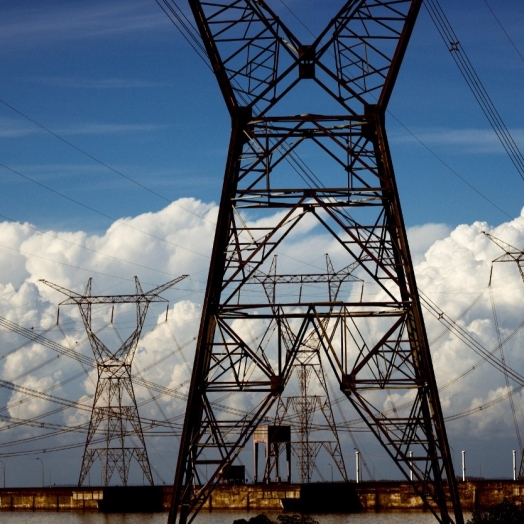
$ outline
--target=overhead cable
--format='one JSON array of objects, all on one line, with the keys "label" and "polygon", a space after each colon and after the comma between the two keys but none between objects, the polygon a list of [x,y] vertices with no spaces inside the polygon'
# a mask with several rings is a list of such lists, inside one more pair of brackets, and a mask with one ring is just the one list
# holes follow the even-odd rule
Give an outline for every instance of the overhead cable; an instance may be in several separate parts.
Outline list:
[{"label": "overhead cable", "polygon": [[100,165],[144,190],[165,201],[171,204],[175,204],[179,208],[203,220],[208,221],[207,219],[188,209],[141,183],[97,158],[93,155],[81,148],[32,118],[4,100],[0,98],[0,103],[41,129],[59,140],[68,146]]},{"label": "overhead cable", "polygon": [[[490,300],[492,308],[494,322],[497,338],[498,346],[500,349],[501,361],[506,367],[506,360],[504,350],[504,343],[502,339],[501,331],[492,288],[490,283],[489,287],[490,293]],[[510,405],[519,448],[521,450],[523,449],[521,437],[517,419],[515,406],[514,404],[513,395],[509,395]],[[511,389],[508,373],[504,373],[507,393],[509,393]]]},{"label": "overhead cable", "polygon": [[20,172],[4,164],[0,164],[1,167],[47,190],[88,210],[98,214],[113,221],[116,224],[122,225],[138,232],[165,243],[200,256],[205,258],[209,258],[209,256],[180,245],[138,228],[125,221],[116,218],[72,198]]},{"label": "overhead cable", "polygon": [[168,0],[155,0],[156,2],[182,36],[202,60],[211,71],[212,69],[207,57],[207,52],[201,41],[198,31],[191,20],[187,17],[183,11],[175,1],[171,2]]},{"label": "overhead cable", "polygon": [[486,89],[465,52],[438,0],[426,0],[424,4],[442,39],[448,48],[452,57],[476,100],[486,117],[521,178],[524,180],[524,158],[513,138],[497,110]]},{"label": "overhead cable", "polygon": [[489,351],[469,333],[461,327],[450,318],[426,295],[419,290],[421,302],[424,307],[463,342],[475,352],[486,360],[486,361],[503,374],[508,376],[520,385],[524,386],[524,376],[517,372],[517,371],[506,366],[505,362],[503,362],[494,355],[494,351],[501,350],[498,344],[493,352]]}]

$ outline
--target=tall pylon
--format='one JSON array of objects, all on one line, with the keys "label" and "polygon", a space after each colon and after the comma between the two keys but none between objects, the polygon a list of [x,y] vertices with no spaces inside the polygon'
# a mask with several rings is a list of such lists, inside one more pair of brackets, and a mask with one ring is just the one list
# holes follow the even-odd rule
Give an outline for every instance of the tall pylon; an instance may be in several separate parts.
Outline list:
[{"label": "tall pylon", "polygon": [[[89,278],[84,294],[77,293],[45,280],[40,281],[69,297],[59,305],[77,305],[96,361],[97,371],[97,381],[92,410],[78,483],[81,487],[94,463],[97,459],[102,465],[103,486],[108,486],[116,468],[123,486],[127,486],[132,459],[137,461],[145,477],[150,484],[154,484],[132,382],[132,363],[149,306],[153,302],[169,302],[159,295],[188,276],[184,275],[144,293],[137,277],[135,277],[136,295],[92,295],[92,279]],[[92,325],[92,306],[103,304],[128,304],[136,304],[136,328],[117,350],[109,349],[94,331]]]},{"label": "tall pylon", "polygon": [[509,399],[519,448],[521,456],[521,460],[519,468],[518,479],[524,479],[524,449],[516,414],[516,410],[511,392],[510,380],[506,368],[506,361],[504,351],[504,344],[503,342],[491,285],[492,281],[493,264],[497,262],[512,262],[517,264],[521,278],[524,282],[524,250],[520,250],[513,246],[489,233],[483,231],[483,233],[505,253],[493,260],[491,266],[489,283],[490,295],[494,317],[494,322],[501,355],[501,361],[504,368],[504,374],[506,383],[506,387],[509,394]]},{"label": "tall pylon", "polygon": [[[236,460],[258,425],[265,421],[288,383],[297,355],[305,339],[315,332],[334,379],[347,399],[346,409],[356,411],[408,481],[412,471],[414,488],[440,522],[463,524],[458,492],[385,129],[385,112],[422,0],[344,0],[319,34],[305,44],[264,0],[188,0],[231,118],[232,130],[207,285],[175,477],[169,523],[192,522],[224,472]],[[326,287],[303,290],[297,282],[319,267],[318,257],[327,251],[339,265],[358,264],[353,274],[366,282],[365,294],[353,291],[331,302]],[[266,295],[259,274],[268,274],[273,255],[278,253],[286,263],[286,274],[295,273],[295,278],[278,286],[272,304],[260,299]],[[393,391],[408,408],[404,411],[386,409]],[[308,242],[305,232],[330,245],[327,249]]]},{"label": "tall pylon", "polygon": [[[316,331],[311,331],[298,349],[292,371],[298,382],[300,394],[295,396],[281,396],[277,403],[275,425],[286,424],[290,417],[297,421],[294,432],[299,437],[293,441],[293,451],[298,460],[298,475],[300,484],[311,483],[318,453],[323,447],[330,456],[342,479],[348,482],[348,477],[336,422],[333,414],[330,396],[321,355],[321,342]],[[359,266],[355,263],[335,273],[331,258],[326,253],[326,273],[307,276],[306,285],[323,283],[328,285],[328,298],[331,303],[335,303],[344,284],[362,282],[351,274]],[[265,292],[270,303],[275,303],[276,286],[279,282],[289,284],[292,279],[298,280],[296,275],[277,275],[277,259],[275,255],[269,275],[263,280]],[[323,425],[328,427],[323,431],[321,440],[310,439],[314,426]],[[311,378],[316,379],[316,389],[320,394],[311,394]],[[322,319],[325,329],[329,324],[329,315]]]}]

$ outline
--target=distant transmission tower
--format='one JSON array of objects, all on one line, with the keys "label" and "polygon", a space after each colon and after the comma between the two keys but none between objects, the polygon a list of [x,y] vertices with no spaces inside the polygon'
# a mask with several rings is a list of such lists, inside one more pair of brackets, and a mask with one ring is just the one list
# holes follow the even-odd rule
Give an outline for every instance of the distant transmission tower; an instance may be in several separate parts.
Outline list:
[{"label": "distant transmission tower", "polygon": [[[158,295],[188,276],[184,275],[147,292],[143,291],[137,277],[135,277],[136,295],[106,295],[92,296],[91,291],[92,279],[89,278],[84,295],[79,294],[42,279],[43,283],[68,296],[60,305],[78,305],[85,328],[96,360],[98,376],[91,417],[82,462],[78,485],[82,486],[94,462],[98,459],[102,466],[104,486],[108,486],[116,468],[123,486],[127,486],[129,477],[130,466],[133,459],[137,461],[149,483],[154,484],[132,382],[131,366],[149,306],[153,302],[168,302]],[[136,328],[116,351],[109,349],[94,332],[92,326],[92,306],[102,304],[128,304],[136,304]]]},{"label": "distant transmission tower", "polygon": [[[311,482],[316,463],[316,458],[322,447],[328,452],[339,471],[344,481],[348,481],[348,479],[337,429],[333,414],[322,365],[320,361],[307,363],[296,366],[295,373],[299,381],[301,394],[297,396],[282,397],[277,406],[277,414],[275,424],[279,425],[290,419],[298,420],[298,430],[294,430],[298,435],[298,441],[292,441],[293,448],[298,461],[299,482],[303,484]],[[316,428],[318,432],[319,417],[327,425],[331,434],[331,440],[326,438],[319,440],[312,439],[311,435]],[[309,392],[311,376],[316,376],[324,395],[313,395]],[[324,427],[321,435],[325,435],[328,431]],[[311,356],[316,360],[320,355],[315,354]]]},{"label": "distant transmission tower", "polygon": [[524,280],[524,251],[520,250],[500,239],[484,231],[483,234],[487,236],[491,241],[504,251],[504,254],[493,260],[490,273],[489,287],[492,306],[497,337],[501,355],[501,360],[504,367],[504,375],[515,427],[517,440],[521,455],[521,460],[519,470],[518,479],[524,479],[524,449],[516,414],[516,409],[515,407],[508,374],[506,370],[506,361],[504,351],[504,345],[501,334],[500,328],[491,286],[493,268],[493,264],[497,262],[512,262],[516,263],[523,282]]},{"label": "distant transmission tower", "polygon": [[[297,419],[298,425],[294,431],[298,436],[298,441],[293,441],[293,450],[298,459],[299,483],[310,483],[316,464],[316,458],[322,447],[329,453],[344,482],[348,479],[336,423],[333,414],[328,386],[321,357],[322,344],[317,332],[313,330],[306,336],[297,352],[296,359],[292,367],[294,374],[298,381],[300,395],[281,397],[278,401],[275,420],[275,425],[285,424],[290,418]],[[338,300],[343,283],[360,281],[351,274],[359,265],[353,264],[335,273],[330,257],[326,253],[326,273],[302,275],[278,275],[276,266],[277,256],[273,260],[270,272],[262,281],[268,299],[271,304],[275,304],[277,284],[289,284],[294,280],[302,286],[310,286],[321,283],[328,286],[328,298],[331,304]],[[322,435],[330,434],[330,439],[314,440],[310,437],[320,422],[329,428],[323,431]],[[316,377],[317,387],[321,389],[321,394],[311,395],[311,380]],[[328,329],[330,317],[326,316],[322,321],[324,329]],[[286,331],[292,332],[289,324]],[[282,321],[288,323],[288,318]]]},{"label": "distant transmission tower", "polygon": [[[361,418],[406,479],[413,477],[413,487],[440,523],[464,523],[453,466],[385,128],[386,111],[422,0],[353,0],[317,3],[319,16],[335,3],[339,11],[327,15],[324,29],[304,42],[288,27],[265,0],[188,0],[205,49],[231,117],[232,129],[206,291],[176,471],[169,523],[193,521],[221,478],[221,473],[231,467],[258,427],[269,419],[288,383],[305,341],[316,336],[333,380],[346,398],[343,409]],[[346,266],[357,264],[352,274],[366,282],[366,294],[350,293],[333,300],[327,286],[300,287],[299,280],[319,267],[319,259],[327,250]],[[269,303],[260,274],[269,274],[274,254],[287,263],[279,268],[294,279],[282,280]],[[384,410],[393,395],[403,397],[403,410]],[[178,5],[172,0],[164,0],[167,13],[174,13]]]}]

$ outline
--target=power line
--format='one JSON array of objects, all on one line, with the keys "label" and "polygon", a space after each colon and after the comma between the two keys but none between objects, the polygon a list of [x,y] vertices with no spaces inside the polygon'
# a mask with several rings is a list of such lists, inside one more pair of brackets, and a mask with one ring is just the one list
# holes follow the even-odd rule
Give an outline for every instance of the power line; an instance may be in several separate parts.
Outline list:
[{"label": "power line", "polygon": [[212,69],[207,58],[207,52],[198,35],[198,31],[191,20],[187,18],[182,9],[174,2],[170,2],[167,0],[162,0],[162,5],[160,0],[155,0],[157,4],[167,16],[174,26],[211,71]]},{"label": "power line", "polygon": [[[212,222],[207,219],[167,198],[135,180],[92,155],[29,116],[4,100],[0,99],[1,103],[24,118],[70,147],[118,175],[169,203],[174,203],[181,209],[205,221]],[[206,65],[210,68],[205,49],[201,43],[196,29],[193,24],[174,1],[162,0],[166,9],[156,0],[159,6],[168,17],[176,28],[184,37]],[[393,115],[394,119],[401,125],[426,149],[437,158],[440,162],[491,205],[508,217],[512,218],[508,214],[461,176],[437,155],[412,132]],[[117,219],[68,197],[7,166],[0,164],[3,167],[24,178],[75,203],[118,223],[122,223]],[[296,157],[291,164],[296,171],[302,171],[305,177],[309,179],[315,175],[300,158]],[[281,0],[280,1],[307,30],[311,32],[295,13]],[[165,240],[123,223],[136,230],[162,241]],[[174,244],[176,246],[202,256],[206,256],[180,245]],[[163,273],[162,271],[135,264],[135,265]],[[79,246],[85,249],[96,252],[85,246]]]},{"label": "power line", "polygon": [[[453,320],[446,315],[429,297],[419,290],[421,301],[424,307],[444,325],[477,354],[488,361],[493,367],[502,373],[506,374],[519,384],[524,386],[524,376],[514,370],[507,367],[506,364],[494,356],[494,352],[500,349],[498,344],[494,351],[489,351],[468,332]],[[524,325],[524,320],[522,324]]]},{"label": "power line", "polygon": [[61,241],[70,245],[84,249],[93,253],[135,266],[144,269],[171,276],[175,276],[174,274],[150,267],[112,255],[98,251],[82,244],[76,243],[47,231],[43,231],[27,223],[21,223],[14,219],[8,217],[0,213],[0,218],[18,225],[27,229],[29,229],[41,235],[50,237]]},{"label": "power line", "polygon": [[[80,426],[72,428],[68,426],[64,426],[47,422],[36,422],[40,418],[45,417],[68,408],[69,407],[77,407],[74,402],[67,401],[64,399],[60,399],[63,400],[62,407],[49,413],[43,414],[33,419],[16,419],[16,421],[11,417],[8,418],[1,416],[0,417],[11,423],[9,429],[21,425],[27,425],[41,428],[43,427],[49,429],[56,428],[54,429],[62,428],[64,433],[79,430],[84,431]],[[484,409],[487,409],[493,405],[495,405],[521,390],[523,386],[521,381],[520,385],[503,395],[482,405],[469,410],[446,417],[446,420],[450,421],[472,415]],[[513,332],[504,340],[500,342],[495,349],[489,352],[484,349],[489,358],[484,357],[480,362],[474,365],[466,371],[453,379],[440,388],[441,391],[445,389],[479,367],[483,362],[490,362],[493,355],[499,348],[501,343],[504,344],[510,340],[524,325],[524,320],[517,329]],[[28,330],[20,327],[21,331],[20,334],[28,335],[33,334],[38,341],[48,347],[55,343],[46,339],[42,339],[32,330]],[[158,426],[166,424],[171,428],[174,420],[181,417],[174,417],[174,418],[163,421],[142,418],[147,423],[153,426]],[[148,370],[162,362],[170,355],[163,355],[143,370]],[[64,348],[61,354],[67,354],[77,360],[79,355],[77,352],[71,349],[70,353]],[[345,428],[352,429],[349,427],[357,424],[360,420],[346,421],[341,425]],[[50,389],[54,389],[85,374],[84,372],[68,379],[63,383],[54,386]],[[405,405],[395,406],[395,410],[401,410],[412,405],[409,403]],[[450,322],[460,331],[467,333],[456,324],[458,319]],[[438,310],[437,316],[441,321],[444,316],[442,312]],[[151,399],[143,402],[140,405],[153,401],[158,397],[152,397]],[[184,346],[188,345],[192,340],[178,348],[178,352],[182,350]],[[49,396],[47,399],[52,401],[58,397]],[[471,306],[459,317],[460,318],[471,309]],[[26,388],[25,392],[32,396],[30,390]],[[446,321],[447,329],[450,331],[449,322]],[[480,297],[478,297],[474,300],[473,305],[477,302]],[[436,309],[430,308],[431,311],[435,314]],[[48,438],[52,437],[55,434],[48,434]],[[139,380],[136,382],[143,382],[143,386],[146,381]],[[57,345],[59,350],[64,346]],[[333,402],[337,404],[339,399],[338,399]],[[456,333],[455,329],[451,329],[451,331]],[[43,437],[40,436],[38,437],[34,437],[39,439]],[[182,383],[180,387],[185,386]],[[84,411],[86,408],[84,405],[83,407]],[[159,395],[163,396],[164,392]],[[428,298],[428,303],[431,302]],[[0,321],[3,320],[0,316]],[[9,327],[13,327],[14,324]],[[5,387],[5,384],[1,384]],[[18,402],[24,402],[23,400]],[[7,429],[6,427],[1,429]],[[90,398],[91,396],[86,397]]]},{"label": "power line", "polygon": [[[473,191],[479,195],[479,196],[504,215],[509,218],[513,218],[506,212],[496,204],[487,196],[485,195],[456,171],[426,144],[412,131],[405,125],[393,114],[388,109],[388,114],[394,118],[397,122],[401,126],[421,145],[452,173],[456,176]],[[302,26],[305,27],[310,34],[314,34],[293,10],[282,0],[280,1],[285,7]],[[522,175],[520,176],[524,176],[524,170]]]},{"label": "power line", "polygon": [[[394,118],[397,122],[401,126],[421,145],[452,173],[456,176],[472,190],[496,209],[509,218],[513,218],[490,199],[469,182],[440,157],[412,131],[393,114],[388,109],[388,114]],[[293,10],[283,0],[279,0],[293,16],[310,34],[315,35]],[[487,0],[483,0],[487,3]]]},{"label": "power line", "polygon": [[432,20],[473,95],[494,131],[522,180],[524,180],[524,158],[513,138],[497,110],[462,46],[438,0],[426,0],[424,4]]},{"label": "power line", "polygon": [[126,281],[132,281],[133,279],[128,277],[124,277],[117,275],[113,275],[101,272],[90,268],[86,268],[78,266],[61,261],[45,257],[32,253],[25,252],[19,249],[14,248],[0,244],[2,248],[16,252],[27,257],[32,257],[47,261],[52,262],[59,265],[76,269],[87,272],[91,274],[96,274]]},{"label": "power line", "polygon": [[179,208],[205,221],[211,222],[204,217],[203,217],[155,191],[97,158],[93,155],[64,138],[60,135],[27,115],[20,110],[4,100],[0,99],[0,103],[1,103],[25,119],[70,147],[95,162],[135,185],[161,199],[169,203],[175,205]]},{"label": "power line", "polygon": [[[469,186],[472,187],[474,190],[473,186]],[[486,199],[486,200],[490,201],[487,199]],[[501,209],[499,208],[498,208],[499,210]],[[196,216],[198,216],[197,214]],[[507,216],[509,216],[508,214]],[[158,4],[158,1],[157,2]],[[449,167],[449,166],[448,165],[448,167]],[[468,185],[469,185],[469,184],[468,183]],[[476,191],[476,190],[475,189],[475,191]],[[201,216],[201,218],[202,218],[202,217]]]},{"label": "power line", "polygon": [[395,116],[388,110],[388,114],[393,117],[395,121],[405,129],[413,138],[445,167],[473,191],[489,204],[499,211],[505,216],[510,219],[514,218],[500,207],[488,197],[485,195],[472,184],[469,182],[436,153],[423,141],[416,135]]}]

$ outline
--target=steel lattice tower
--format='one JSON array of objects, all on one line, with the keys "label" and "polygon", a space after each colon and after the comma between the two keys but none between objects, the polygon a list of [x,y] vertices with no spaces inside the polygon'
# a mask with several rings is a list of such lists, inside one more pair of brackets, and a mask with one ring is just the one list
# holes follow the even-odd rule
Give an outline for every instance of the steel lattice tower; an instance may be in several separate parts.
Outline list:
[{"label": "steel lattice tower", "polygon": [[[107,295],[95,296],[91,294],[92,279],[89,278],[84,295],[79,294],[42,279],[43,283],[68,296],[60,305],[78,305],[82,319],[97,364],[97,382],[78,484],[82,486],[94,462],[99,459],[103,470],[103,485],[108,486],[116,468],[123,486],[127,486],[132,459],[137,461],[149,483],[154,484],[133,387],[131,369],[134,356],[149,306],[153,302],[167,302],[160,294],[188,276],[184,275],[144,293],[137,277],[135,277],[136,295]],[[92,306],[103,304],[129,304],[136,304],[136,328],[116,351],[109,349],[92,329]]]},{"label": "steel lattice tower", "polygon": [[[256,428],[266,418],[285,387],[303,341],[314,331],[349,407],[357,411],[408,481],[412,463],[414,486],[440,522],[453,523],[448,504],[457,524],[463,523],[457,488],[385,130],[385,112],[422,0],[340,0],[340,9],[316,38],[304,44],[264,0],[188,0],[231,117],[232,130],[211,262],[174,484],[174,494],[169,523],[192,521],[217,483],[221,473],[232,464]],[[296,255],[304,229],[313,228],[331,239],[330,245],[345,257],[347,265],[358,264],[355,276],[367,281],[364,295],[352,293],[331,303],[327,291],[299,297],[295,280],[280,286],[272,301],[266,299],[260,275],[268,273],[274,253],[295,257],[295,273],[306,279],[303,267],[318,268],[318,249],[311,245]],[[385,410],[391,389],[403,398],[404,410]],[[204,465],[212,471],[203,478]]]},{"label": "steel lattice tower", "polygon": [[[293,442],[293,448],[298,460],[299,483],[304,484],[310,483],[312,478],[318,453],[323,447],[328,452],[344,481],[348,480],[336,424],[333,415],[323,369],[316,352],[312,352],[309,363],[300,364],[294,368],[300,385],[301,395],[282,398],[278,404],[275,424],[279,425],[289,417],[298,418],[298,441]],[[310,438],[312,427],[315,422],[314,418],[317,413],[321,414],[330,431],[332,440],[314,440]],[[312,375],[316,377],[322,389],[323,395],[311,395],[308,391]]]},{"label": "steel lattice tower", "polygon": [[[504,254],[498,257],[492,261],[489,283],[490,293],[493,311],[495,312],[495,306],[493,301],[493,297],[491,289],[491,284],[493,268],[493,264],[499,262],[513,262],[517,264],[521,278],[524,282],[524,251],[517,248],[498,238],[493,235],[483,231],[483,234],[487,236],[491,241],[504,251]],[[521,460],[519,468],[518,479],[524,479],[524,448],[522,444],[522,440],[516,417],[514,404],[512,394],[509,398],[515,426],[517,439],[520,450]],[[501,359],[503,366],[506,366],[503,348],[503,342],[500,336],[500,330],[496,313],[494,317],[497,334],[498,342],[501,354]],[[506,386],[509,392],[511,389],[507,372],[505,371]]]},{"label": "steel lattice tower", "polygon": [[[348,479],[336,423],[333,415],[330,396],[320,353],[321,342],[316,331],[312,330],[303,340],[298,350],[291,371],[297,378],[300,392],[300,396],[280,397],[277,404],[275,425],[285,424],[288,417],[298,418],[298,441],[293,441],[293,448],[298,460],[299,483],[310,483],[316,463],[316,458],[321,448],[325,448],[331,457],[343,480],[347,481]],[[269,301],[274,304],[277,283],[290,284],[293,280],[302,286],[321,283],[328,286],[328,298],[330,303],[336,303],[343,284],[358,281],[351,273],[359,265],[353,264],[335,273],[330,257],[326,254],[326,273],[315,275],[308,275],[305,282],[302,275],[277,275],[277,256],[273,260],[270,273],[263,281],[264,288]],[[332,440],[311,440],[310,435],[317,414],[328,427]],[[312,376],[316,380],[322,395],[312,395],[309,390]],[[321,321],[326,329],[329,324],[329,315]]]}]

